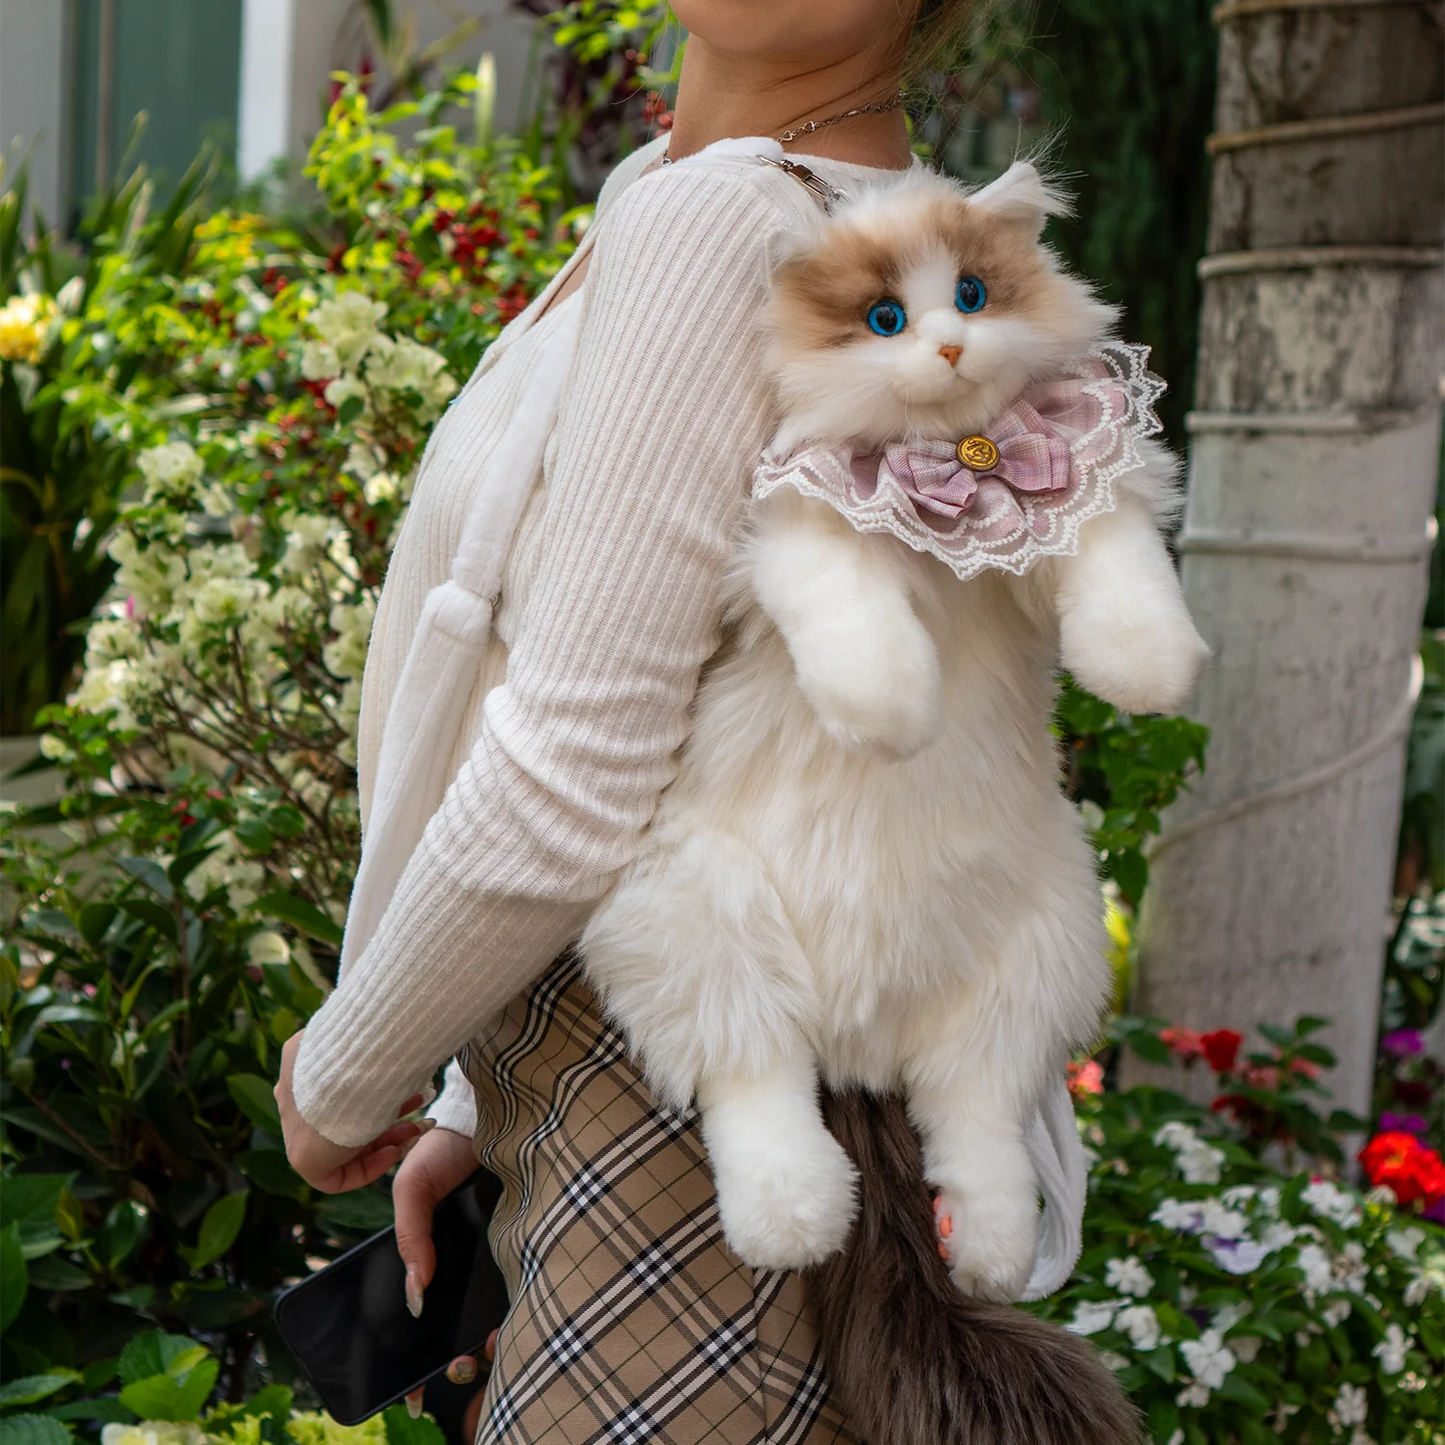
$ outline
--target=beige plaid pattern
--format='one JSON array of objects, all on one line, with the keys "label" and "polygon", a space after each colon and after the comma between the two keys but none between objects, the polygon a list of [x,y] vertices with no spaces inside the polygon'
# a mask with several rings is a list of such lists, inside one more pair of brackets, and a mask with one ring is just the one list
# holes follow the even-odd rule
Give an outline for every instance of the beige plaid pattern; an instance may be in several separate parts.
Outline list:
[{"label": "beige plaid pattern", "polygon": [[628,1059],[621,1035],[600,1018],[575,956],[565,955],[464,1052],[462,1062],[477,1092],[479,1157],[505,1184],[490,1236],[514,1303],[501,1333],[479,1428],[478,1445],[547,1441],[551,1445],[813,1445],[856,1441],[830,1399],[819,1343],[797,1275],[749,1270],[725,1246],[695,1112],[680,1115],[661,1106]]}]

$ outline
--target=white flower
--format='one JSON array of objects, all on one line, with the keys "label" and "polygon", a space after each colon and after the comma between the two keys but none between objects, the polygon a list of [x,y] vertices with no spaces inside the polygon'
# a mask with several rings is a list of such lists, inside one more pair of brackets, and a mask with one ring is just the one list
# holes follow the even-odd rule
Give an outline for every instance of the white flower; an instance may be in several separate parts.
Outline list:
[{"label": "white flower", "polygon": [[1128,1306],[1118,1311],[1115,1321],[1115,1327],[1127,1335],[1135,1348],[1146,1351],[1156,1348],[1161,1341],[1162,1333],[1156,1313],[1151,1306],[1141,1304]]},{"label": "white flower", "polygon": [[301,369],[303,377],[308,380],[328,380],[338,375],[341,370],[340,360],[334,347],[327,342],[319,340],[311,340],[306,343],[302,353]]},{"label": "white flower", "polygon": [[1182,1408],[1202,1408],[1208,1404],[1211,1392],[1209,1388],[1199,1381],[1195,1381],[1184,1388],[1176,1397],[1176,1404]]},{"label": "white flower", "polygon": [[248,955],[251,963],[258,965],[285,965],[290,959],[290,949],[283,936],[273,931],[262,931],[252,936],[248,944]]},{"label": "white flower", "polygon": [[208,516],[222,518],[231,516],[236,510],[234,499],[226,489],[218,484],[213,484],[205,489],[200,498],[202,509]]},{"label": "white flower", "polygon": [[1185,1445],[1185,1435],[1182,1427],[1175,1430],[1165,1445]]},{"label": "white flower", "polygon": [[137,458],[137,464],[146,482],[144,500],[149,503],[161,500],[169,500],[188,504],[193,500],[195,489],[204,471],[204,466],[199,456],[188,442],[177,441],[143,450]]},{"label": "white flower", "polygon": [[397,500],[401,494],[401,487],[395,475],[387,471],[375,471],[364,481],[363,492],[366,501],[373,506]]},{"label": "white flower", "polygon": [[1330,1413],[1331,1423],[1340,1426],[1364,1425],[1368,1414],[1368,1397],[1364,1387],[1347,1383],[1341,1386],[1337,1395],[1334,1408]]},{"label": "white flower", "polygon": [[1105,1282],[1120,1293],[1141,1298],[1149,1294],[1154,1285],[1154,1278],[1136,1256],[1131,1255],[1122,1260],[1112,1259],[1107,1262],[1105,1269]]},{"label": "white flower", "polygon": [[1248,1232],[1248,1218],[1243,1214],[1227,1208],[1218,1200],[1208,1199],[1201,1202],[1202,1212],[1202,1232],[1226,1239],[1242,1239]]},{"label": "white flower", "polygon": [[1154,1144],[1170,1148],[1176,1155],[1176,1164],[1185,1182],[1199,1184],[1217,1184],[1221,1176],[1221,1169],[1225,1157],[1223,1152],[1204,1141],[1191,1126],[1177,1120],[1166,1123],[1154,1135]]},{"label": "white flower", "polygon": [[1258,1202],[1263,1212],[1271,1216],[1277,1216],[1281,1196],[1281,1192],[1276,1186],[1265,1186],[1258,1191]]},{"label": "white flower", "polygon": [[363,482],[370,478],[380,467],[384,458],[373,448],[360,442],[353,442],[349,446],[347,456],[342,469]]},{"label": "white flower", "polygon": [[1211,1389],[1218,1389],[1237,1363],[1236,1355],[1223,1341],[1221,1333],[1216,1329],[1205,1330],[1198,1341],[1185,1341],[1180,1345],[1180,1349],[1196,1380]]},{"label": "white flower", "polygon": [[1151,1220],[1158,1223],[1164,1228],[1184,1232],[1196,1232],[1202,1226],[1203,1218],[1202,1208],[1196,1203],[1180,1201],[1171,1197],[1163,1200],[1151,1215]]},{"label": "white flower", "polygon": [[344,292],[332,299],[319,304],[310,315],[309,322],[321,340],[330,344],[341,367],[347,369],[357,366],[369,349],[377,334],[377,326],[388,310],[385,303],[372,300],[362,293],[354,290]]},{"label": "white flower", "polygon": [[1256,1359],[1263,1344],[1262,1337],[1246,1335],[1234,1337],[1230,1341],[1230,1348],[1234,1351],[1240,1363],[1249,1364]]},{"label": "white flower", "polygon": [[1352,1303],[1347,1299],[1335,1299],[1326,1304],[1321,1311],[1321,1317],[1325,1325],[1329,1328],[1335,1328],[1352,1314]]},{"label": "white flower", "polygon": [[417,392],[428,410],[438,409],[456,391],[456,382],[445,370],[445,358],[438,353],[408,338],[394,339],[378,336],[372,344],[365,368],[367,379],[373,386],[390,390],[411,390]]},{"label": "white flower", "polygon": [[1317,1244],[1308,1244],[1299,1249],[1297,1257],[1298,1267],[1304,1272],[1306,1285],[1309,1290],[1320,1293],[1333,1287],[1333,1272],[1327,1253]]},{"label": "white flower", "polygon": [[1373,1356],[1379,1360],[1381,1369],[1387,1375],[1399,1374],[1404,1368],[1407,1354],[1411,1341],[1409,1337],[1398,1323],[1391,1323],[1386,1330],[1385,1336],[1372,1350]]},{"label": "white flower", "polygon": [[1259,1239],[1269,1253],[1275,1252],[1286,1247],[1294,1242],[1297,1232],[1286,1220],[1271,1220],[1260,1233]]},{"label": "white flower", "polygon": [[1301,1200],[1318,1217],[1328,1218],[1342,1226],[1359,1222],[1360,1214],[1353,1196],[1326,1180],[1315,1180],[1301,1192]]},{"label": "white flower", "polygon": [[102,1445],[202,1445],[206,1437],[199,1426],[193,1422],[180,1423],[157,1421],[143,1421],[135,1424],[110,1423],[103,1426],[101,1434]]},{"label": "white flower", "polygon": [[1210,1238],[1205,1241],[1210,1254],[1219,1266],[1232,1274],[1241,1275],[1250,1274],[1262,1264],[1270,1252],[1266,1245],[1250,1240]]},{"label": "white flower", "polygon": [[1416,1258],[1417,1251],[1426,1238],[1425,1232],[1418,1227],[1412,1226],[1406,1228],[1388,1231],[1385,1236],[1386,1245],[1395,1256],[1403,1260],[1413,1262]]},{"label": "white flower", "polygon": [[1110,1327],[1114,1319],[1118,1304],[1112,1301],[1083,1301],[1076,1304],[1073,1319],[1065,1325],[1069,1331],[1079,1335],[1092,1335]]}]

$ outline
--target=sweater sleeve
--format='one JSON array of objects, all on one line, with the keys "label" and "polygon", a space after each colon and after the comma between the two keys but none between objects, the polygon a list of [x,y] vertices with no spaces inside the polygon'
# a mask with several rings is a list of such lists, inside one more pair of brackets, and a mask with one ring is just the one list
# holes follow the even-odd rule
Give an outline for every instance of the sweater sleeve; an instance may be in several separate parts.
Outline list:
[{"label": "sweater sleeve", "polygon": [[505,681],[485,698],[481,732],[406,868],[369,948],[353,965],[306,1030],[294,1077],[297,1108],[321,1134],[342,1145],[361,1145],[391,1123],[400,1102],[427,1082],[437,1066],[537,977],[575,935],[622,868],[634,858],[661,791],[673,776],[701,666],[719,642],[718,593],[750,473],[770,419],[759,322],[770,236],[797,210],[765,168],[736,161],[723,166],[677,165],[637,180],[618,198],[598,236],[583,300],[582,330],[548,459],[539,572],[521,615]]}]

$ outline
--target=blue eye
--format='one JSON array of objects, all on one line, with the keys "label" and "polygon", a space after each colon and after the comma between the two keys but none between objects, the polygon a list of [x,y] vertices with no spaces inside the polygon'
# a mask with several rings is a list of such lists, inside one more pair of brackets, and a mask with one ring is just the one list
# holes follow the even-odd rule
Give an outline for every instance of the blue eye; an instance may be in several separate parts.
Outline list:
[{"label": "blue eye", "polygon": [[977,312],[984,306],[986,297],[984,285],[977,277],[965,276],[958,281],[955,298],[957,309],[966,314]]},{"label": "blue eye", "polygon": [[893,336],[898,334],[906,327],[906,314],[901,304],[890,300],[883,300],[874,304],[868,313],[867,318],[868,325],[873,332],[881,336]]}]

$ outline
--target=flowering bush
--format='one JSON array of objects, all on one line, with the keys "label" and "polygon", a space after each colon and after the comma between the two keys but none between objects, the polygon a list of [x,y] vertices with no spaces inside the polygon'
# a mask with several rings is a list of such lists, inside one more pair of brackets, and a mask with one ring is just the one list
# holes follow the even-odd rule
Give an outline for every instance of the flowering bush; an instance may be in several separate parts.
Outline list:
[{"label": "flowering bush", "polygon": [[[127,493],[114,526],[97,513],[116,582],[85,640],[85,668],[70,705],[49,709],[43,746],[70,784],[60,803],[4,820],[6,934],[0,955],[4,1183],[0,1187],[0,1367],[7,1378],[89,1367],[148,1322],[185,1330],[215,1344],[222,1393],[236,1399],[259,1338],[278,1380],[290,1369],[264,1308],[276,1288],[391,1220],[386,1188],[333,1198],[314,1195],[286,1164],[271,1090],[280,1047],[319,1004],[328,985],[358,847],[353,747],[360,674],[381,577],[427,431],[489,340],[555,270],[573,243],[572,217],[557,217],[548,179],[510,145],[469,146],[442,122],[444,106],[471,103],[466,76],[438,95],[374,117],[357,87],[344,87],[311,154],[326,213],[303,235],[262,217],[222,211],[194,222],[171,266],[114,257],[102,301],[61,304],[42,344],[53,390],[83,391],[91,420],[102,417]],[[389,128],[419,118],[418,142],[402,150]]]},{"label": "flowering bush", "polygon": [[[1205,1109],[1165,1090],[1142,1086],[1121,1092],[1076,1086],[1080,1125],[1092,1161],[1084,1252],[1069,1288],[1036,1308],[1099,1346],[1143,1410],[1157,1445],[1264,1445],[1265,1441],[1440,1445],[1445,1392],[1445,1232],[1412,1216],[1388,1188],[1364,1196],[1312,1168],[1280,1174],[1263,1156],[1329,1136],[1332,1122],[1312,1112],[1313,1078],[1295,1063],[1329,1064],[1328,1051],[1308,1041],[1314,1021],[1274,1033],[1281,1039],[1267,1062],[1239,1058],[1240,1038],[1228,1030],[1202,1034],[1125,1019],[1114,1028],[1115,1041],[1154,1061],[1174,1052],[1205,1061],[1217,1073],[1222,1096],[1245,1089],[1248,1107]],[[1337,1114],[1334,1125],[1359,1123]]]}]

